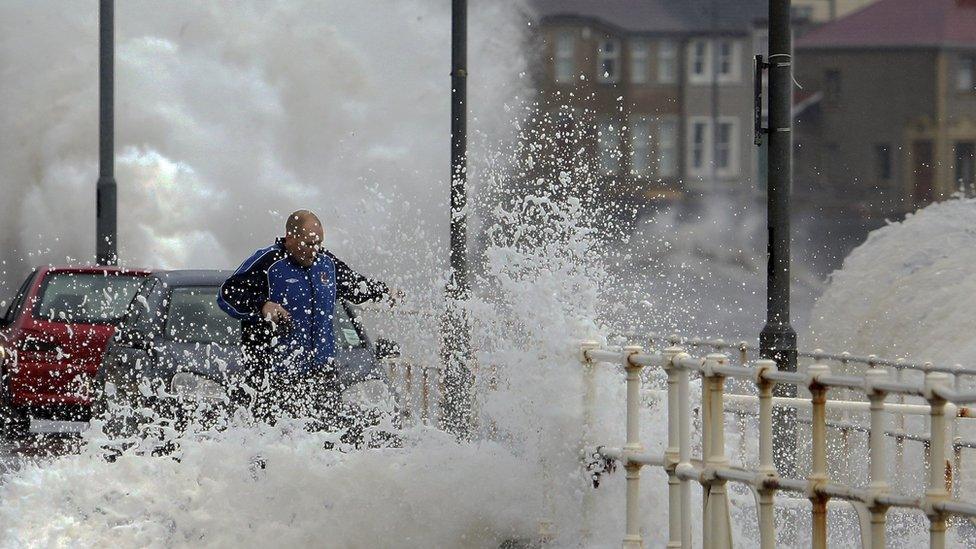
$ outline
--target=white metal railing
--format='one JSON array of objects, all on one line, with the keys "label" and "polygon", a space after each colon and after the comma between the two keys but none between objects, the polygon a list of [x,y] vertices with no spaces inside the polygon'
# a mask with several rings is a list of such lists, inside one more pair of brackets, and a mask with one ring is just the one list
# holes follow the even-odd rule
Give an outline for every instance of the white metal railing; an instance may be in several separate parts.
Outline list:
[{"label": "white metal railing", "polygon": [[[860,512],[863,545],[876,548],[885,547],[886,516],[890,507],[922,510],[929,519],[930,547],[945,548],[948,517],[976,517],[976,505],[952,498],[946,466],[947,415],[967,418],[971,410],[966,405],[976,402],[976,392],[960,390],[952,386],[948,372],[930,366],[922,383],[893,379],[880,366],[893,364],[871,357],[874,366],[862,376],[833,375],[828,365],[817,362],[804,373],[778,371],[770,359],[733,366],[726,355],[717,353],[695,358],[676,346],[648,353],[635,346],[609,350],[591,342],[583,344],[581,357],[585,370],[584,420],[589,426],[593,404],[592,381],[596,364],[608,362],[622,365],[627,374],[627,435],[623,447],[599,446],[599,455],[622,463],[627,472],[626,519],[623,547],[641,547],[638,501],[640,470],[643,466],[663,467],[669,478],[669,520],[668,547],[691,548],[691,482],[700,484],[704,493],[702,543],[706,549],[732,546],[726,483],[733,482],[749,486],[756,495],[761,548],[771,548],[775,546],[774,496],[781,491],[804,494],[811,502],[811,536],[813,547],[827,547],[827,504],[832,499],[848,501]],[[927,488],[923,496],[911,496],[893,490],[886,477],[885,438],[888,434],[886,413],[927,415],[929,420]],[[863,489],[829,478],[827,466],[827,407],[862,408],[866,403],[870,414],[869,442],[869,484]],[[812,468],[807,478],[779,477],[773,463],[773,404],[798,405],[801,401],[812,410]],[[661,369],[667,376],[668,437],[664,455],[646,454],[639,438],[640,372],[646,367]],[[725,407],[726,401],[759,402],[759,467],[731,466],[725,448]],[[702,375],[701,419],[701,456],[692,457],[689,382],[691,372]],[[746,398],[724,394],[727,378],[754,382],[759,396]],[[771,394],[776,383],[808,388],[811,397],[787,401],[775,399]],[[865,395],[869,401],[828,405],[828,390],[843,389]],[[925,406],[885,402],[889,395],[919,397],[927,401]],[[821,360],[834,360],[834,356],[816,352]],[[952,372],[959,375],[962,368],[952,368]],[[584,443],[594,436],[587,432]],[[848,360],[862,358],[840,355]]]},{"label": "white metal railing", "polygon": [[383,360],[388,379],[394,391],[400,417],[404,425],[418,422],[425,425],[435,424],[439,418],[439,407],[438,403],[443,392],[441,370],[440,366],[432,366],[416,360],[400,357]]}]

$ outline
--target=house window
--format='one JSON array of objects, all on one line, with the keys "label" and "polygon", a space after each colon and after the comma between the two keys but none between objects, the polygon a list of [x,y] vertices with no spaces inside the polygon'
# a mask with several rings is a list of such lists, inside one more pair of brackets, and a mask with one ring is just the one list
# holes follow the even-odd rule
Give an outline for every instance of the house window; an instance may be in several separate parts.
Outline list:
[{"label": "house window", "polygon": [[559,32],[556,38],[554,59],[555,69],[555,81],[561,83],[567,83],[575,80],[575,38],[572,32],[569,31]]},{"label": "house window", "polygon": [[719,81],[736,81],[739,77],[739,68],[738,57],[736,53],[738,49],[738,45],[733,40],[722,40],[717,42],[718,75]]},{"label": "house window", "polygon": [[841,75],[839,70],[833,69],[825,71],[824,77],[824,99],[831,102],[835,102],[840,99],[841,89]]},{"label": "house window", "polygon": [[732,51],[733,49],[732,42],[727,40],[718,41],[719,54],[718,52],[719,72],[719,76],[727,76],[731,75],[732,69]]},{"label": "house window", "polygon": [[716,140],[716,170],[729,171],[732,166],[732,161],[734,132],[733,123],[729,121],[723,121],[718,124]]},{"label": "house window", "polygon": [[620,65],[620,40],[612,38],[608,38],[600,41],[598,52],[598,81],[605,83],[615,83],[619,81]]},{"label": "house window", "polygon": [[706,120],[700,120],[691,122],[691,149],[690,153],[691,167],[694,172],[703,172],[708,162],[708,155],[709,131],[710,123]]},{"label": "house window", "polygon": [[956,84],[959,91],[969,92],[976,91],[976,57],[963,56],[959,58],[959,64],[956,75]]},{"label": "house window", "polygon": [[812,20],[814,13],[814,6],[810,5],[791,5],[791,16],[793,20]]},{"label": "house window", "polygon": [[661,120],[659,127],[658,144],[659,165],[658,174],[661,176],[671,176],[675,175],[677,164],[677,121],[673,118],[666,118]]},{"label": "house window", "polygon": [[690,42],[689,53],[690,57],[689,68],[690,73],[689,80],[693,82],[706,82],[711,80],[711,61],[709,53],[708,42],[704,40],[694,40]]},{"label": "house window", "polygon": [[642,116],[632,118],[630,131],[631,139],[631,173],[634,175],[646,175],[650,172],[651,164],[651,128],[650,119]]},{"label": "house window", "polygon": [[878,178],[883,181],[889,181],[892,177],[892,158],[890,145],[886,144],[879,144],[875,146],[875,151],[877,166]]},{"label": "house window", "polygon": [[601,171],[606,174],[614,174],[619,171],[620,163],[620,139],[619,126],[614,124],[613,119],[605,118],[599,122],[598,129],[598,134],[599,156]]},{"label": "house window", "polygon": [[976,152],[976,142],[957,142],[955,145],[955,172],[957,185],[958,189],[964,191],[971,196],[976,189]]},{"label": "house window", "polygon": [[675,42],[671,40],[662,40],[658,45],[658,61],[657,74],[659,83],[672,83],[676,82],[677,76],[677,50]]},{"label": "house window", "polygon": [[647,41],[643,40],[635,40],[630,43],[630,74],[631,82],[637,84],[642,84],[648,82],[648,66],[649,50]]},{"label": "house window", "polygon": [[689,164],[690,172],[695,175],[705,175],[709,173],[713,163],[716,174],[724,176],[731,176],[738,173],[738,153],[739,149],[738,120],[733,117],[722,117],[717,122],[717,126],[712,126],[712,119],[707,117],[692,117],[689,127]]},{"label": "house window", "polygon": [[730,176],[738,174],[739,139],[738,128],[738,119],[733,117],[723,117],[718,121],[716,149],[715,153],[717,157],[716,166],[716,170],[723,175]]}]

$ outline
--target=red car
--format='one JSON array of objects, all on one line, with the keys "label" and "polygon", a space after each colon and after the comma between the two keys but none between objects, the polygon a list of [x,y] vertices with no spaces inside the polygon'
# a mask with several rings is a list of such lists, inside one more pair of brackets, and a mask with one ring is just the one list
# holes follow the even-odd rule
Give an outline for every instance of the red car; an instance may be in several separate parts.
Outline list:
[{"label": "red car", "polygon": [[28,431],[32,418],[83,421],[89,419],[92,394],[91,386],[107,343],[149,271],[110,267],[40,267],[27,277],[0,320],[0,421],[9,436]]}]

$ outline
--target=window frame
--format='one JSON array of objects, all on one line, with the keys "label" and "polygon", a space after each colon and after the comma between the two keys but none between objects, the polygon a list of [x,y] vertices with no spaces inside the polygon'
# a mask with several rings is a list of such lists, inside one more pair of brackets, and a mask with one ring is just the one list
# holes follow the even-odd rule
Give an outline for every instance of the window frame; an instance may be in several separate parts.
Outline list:
[{"label": "window frame", "polygon": [[[630,174],[634,176],[643,177],[647,177],[653,175],[655,171],[653,156],[653,121],[652,117],[642,114],[633,114],[629,123],[630,151]],[[642,169],[636,169],[636,160],[642,156],[638,152],[643,150],[643,159],[645,163]],[[642,127],[646,130],[642,136],[638,131],[638,127]]]},{"label": "window frame", "polygon": [[[575,81],[577,71],[575,59],[576,47],[576,38],[574,32],[567,30],[557,31],[553,47],[553,77],[555,82],[561,84],[571,83]],[[569,72],[564,74],[561,70],[563,62],[568,62],[569,66]],[[568,44],[566,50],[562,48]]]},{"label": "window frame", "polygon": [[718,158],[714,158],[716,175],[725,177],[736,176],[739,172],[739,121],[737,117],[725,116],[720,116],[718,119],[718,127],[714,130],[716,142],[714,149],[717,152],[722,145],[719,139],[721,135],[721,129],[724,125],[729,127],[729,139],[727,145],[728,163],[724,168],[718,164]]},{"label": "window frame", "polygon": [[[600,175],[604,176],[619,175],[622,166],[620,148],[621,144],[620,125],[618,120],[609,116],[604,116],[599,118],[597,122],[598,160]],[[612,168],[608,167],[605,161],[608,158],[612,159]],[[608,136],[613,137],[613,146],[608,146]],[[606,132],[604,129],[605,125],[607,128]]]},{"label": "window frame", "polygon": [[[647,39],[641,38],[636,38],[629,41],[629,75],[631,83],[643,85],[649,83],[650,79],[650,68],[649,64],[650,56],[650,43]],[[641,74],[640,78],[636,77]]]},{"label": "window frame", "polygon": [[875,147],[876,173],[879,181],[887,182],[892,180],[893,176],[893,167],[892,148],[889,143],[876,143]]},{"label": "window frame", "polygon": [[[741,45],[740,41],[732,38],[713,39],[713,47],[716,51],[717,73],[718,83],[730,83],[739,82],[741,75]],[[723,59],[724,55],[722,51],[724,45],[728,45],[728,71],[723,73]]]},{"label": "window frame", "polygon": [[657,81],[662,84],[672,84],[677,82],[678,68],[678,49],[677,42],[672,39],[663,39],[658,42],[657,69]]},{"label": "window frame", "polygon": [[[660,119],[658,125],[658,147],[657,151],[658,157],[658,175],[664,177],[669,177],[677,175],[679,162],[679,135],[678,118],[675,116],[667,116]],[[665,151],[670,150],[670,163],[664,163]],[[669,139],[665,141],[665,135],[664,128],[670,128],[671,134]]]},{"label": "window frame", "polygon": [[[710,156],[711,142],[711,118],[706,116],[692,116],[688,118],[687,146],[688,156],[687,154],[688,173],[692,175],[699,176],[707,175]],[[701,161],[700,165],[696,166],[696,149],[699,145],[696,144],[696,126],[703,126],[701,149]]]},{"label": "window frame", "polygon": [[[688,41],[688,82],[694,84],[702,84],[711,83],[712,77],[712,54],[711,41],[705,38],[695,38]],[[696,66],[699,61],[699,45],[701,48],[700,60],[702,68],[701,72],[696,72]]]},{"label": "window frame", "polygon": [[[958,58],[957,67],[955,72],[956,76],[956,90],[961,93],[969,93],[976,92],[976,55],[962,54]],[[964,72],[968,72],[968,82],[963,83],[962,76]]]},{"label": "window frame", "polygon": [[[597,82],[605,84],[615,84],[620,81],[621,73],[621,39],[613,37],[604,37],[599,40],[597,46],[596,66],[597,74]],[[615,71],[611,73],[604,70],[604,61],[611,61]],[[605,48],[605,44],[613,44],[613,51],[608,54]]]},{"label": "window frame", "polygon": [[[730,126],[728,150],[729,159],[728,166],[723,168],[718,166],[718,159],[713,157],[716,150],[715,141],[718,137],[717,130],[712,123],[712,116],[693,116],[688,118],[687,151],[688,151],[686,164],[689,175],[700,177],[706,177],[711,175],[711,166],[714,161],[715,176],[720,177],[734,177],[740,174],[740,163],[739,156],[741,151],[740,128],[740,121],[738,117],[730,116],[721,116],[717,118],[718,127],[725,125]],[[695,134],[695,126],[701,124],[704,128],[701,157],[702,161],[700,166],[695,166],[695,153],[696,149]]]}]

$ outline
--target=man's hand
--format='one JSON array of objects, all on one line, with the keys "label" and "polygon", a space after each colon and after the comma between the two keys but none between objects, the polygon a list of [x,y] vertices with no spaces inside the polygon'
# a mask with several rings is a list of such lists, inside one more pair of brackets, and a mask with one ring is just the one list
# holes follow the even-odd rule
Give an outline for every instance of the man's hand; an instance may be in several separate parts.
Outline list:
[{"label": "man's hand", "polygon": [[264,320],[276,323],[286,323],[290,321],[290,315],[287,310],[283,308],[280,304],[271,301],[267,301],[261,308],[261,315]]}]

